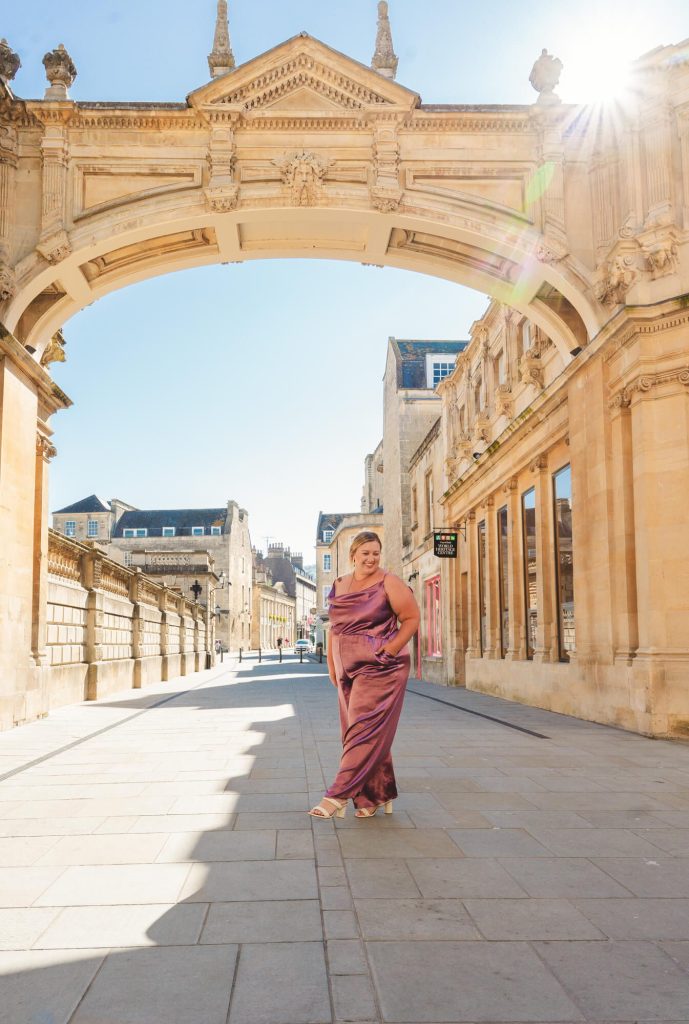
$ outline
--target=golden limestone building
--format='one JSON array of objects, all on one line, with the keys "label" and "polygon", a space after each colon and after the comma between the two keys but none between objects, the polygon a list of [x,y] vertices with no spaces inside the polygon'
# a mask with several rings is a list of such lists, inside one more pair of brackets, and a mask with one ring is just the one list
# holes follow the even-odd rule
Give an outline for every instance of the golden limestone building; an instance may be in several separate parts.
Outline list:
[{"label": "golden limestone building", "polygon": [[[43,99],[22,99],[11,86],[21,61],[8,44],[0,42],[0,728],[33,718],[55,706],[46,627],[51,568],[48,533],[49,464],[56,454],[52,416],[70,402],[49,374],[53,361],[65,358],[60,331],[74,314],[115,290],[172,270],[269,258],[335,258],[435,275],[487,294],[495,303],[442,391],[440,439],[430,438],[415,467],[424,474],[438,443],[444,446],[433,485],[433,514],[463,530],[458,560],[440,565],[441,676],[495,693],[660,736],[689,732],[689,84],[689,42],[657,47],[634,63],[631,95],[609,118],[604,105],[561,104],[556,91],[562,64],[544,50],[531,69],[534,103],[517,105],[425,104],[411,83],[399,83],[386,3],[380,2],[376,51],[369,68],[303,33],[236,67],[222,2],[207,82],[190,80],[186,94],[164,103],[110,103],[71,95],[77,71],[64,45],[44,56],[48,88]],[[410,527],[412,552],[425,544],[421,479],[415,532]],[[86,594],[97,605],[103,574],[86,573]],[[524,78],[534,55],[524,53]]]}]

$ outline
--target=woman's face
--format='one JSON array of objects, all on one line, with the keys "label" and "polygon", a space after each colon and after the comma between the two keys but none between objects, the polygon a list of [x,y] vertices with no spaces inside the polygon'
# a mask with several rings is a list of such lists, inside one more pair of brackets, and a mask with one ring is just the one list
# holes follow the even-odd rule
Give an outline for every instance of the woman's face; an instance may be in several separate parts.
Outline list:
[{"label": "woman's face", "polygon": [[357,549],[353,556],[354,571],[360,577],[373,574],[378,570],[381,556],[381,550],[380,545],[376,542],[366,542]]}]

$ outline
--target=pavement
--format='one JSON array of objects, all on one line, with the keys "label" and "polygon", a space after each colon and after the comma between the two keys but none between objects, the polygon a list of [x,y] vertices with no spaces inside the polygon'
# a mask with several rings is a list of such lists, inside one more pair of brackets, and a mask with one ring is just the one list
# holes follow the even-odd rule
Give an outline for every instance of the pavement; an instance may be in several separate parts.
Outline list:
[{"label": "pavement", "polygon": [[336,771],[340,746],[335,694],[321,665],[288,655],[283,659],[233,661],[195,676],[59,710],[43,720],[0,735],[0,1024],[438,1024],[689,1022],[689,746],[658,741],[461,690],[411,681],[393,753],[400,791],[393,815],[323,821],[305,815]]}]

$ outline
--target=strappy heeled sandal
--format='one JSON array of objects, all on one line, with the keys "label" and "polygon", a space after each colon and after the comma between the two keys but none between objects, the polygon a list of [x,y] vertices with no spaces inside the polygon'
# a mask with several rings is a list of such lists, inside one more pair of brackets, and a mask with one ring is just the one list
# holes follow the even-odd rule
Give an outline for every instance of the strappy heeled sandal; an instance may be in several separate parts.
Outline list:
[{"label": "strappy heeled sandal", "polygon": [[364,807],[355,809],[355,817],[360,818],[368,818],[374,816],[380,807],[385,807],[385,814],[391,814],[393,810],[392,804],[393,800],[389,800],[384,803],[380,804],[373,808],[368,808]]},{"label": "strappy heeled sandal", "polygon": [[[347,804],[333,798],[324,797],[322,801],[308,812],[310,816],[317,818],[331,818],[335,816],[342,818],[345,816]],[[329,811],[324,805],[325,801],[333,805],[333,810]]]}]

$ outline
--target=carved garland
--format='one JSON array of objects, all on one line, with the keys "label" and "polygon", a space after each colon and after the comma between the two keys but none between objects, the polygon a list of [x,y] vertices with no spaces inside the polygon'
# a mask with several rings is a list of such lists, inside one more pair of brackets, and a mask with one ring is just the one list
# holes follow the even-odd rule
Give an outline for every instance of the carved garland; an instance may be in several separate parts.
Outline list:
[{"label": "carved garland", "polygon": [[642,374],[626,385],[609,399],[608,408],[613,412],[630,406],[634,393],[638,392],[642,395],[649,394],[654,388],[676,382],[689,389],[689,367],[682,367],[652,375],[648,374]]}]

